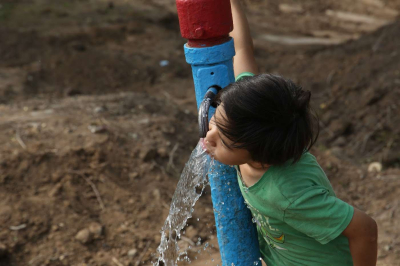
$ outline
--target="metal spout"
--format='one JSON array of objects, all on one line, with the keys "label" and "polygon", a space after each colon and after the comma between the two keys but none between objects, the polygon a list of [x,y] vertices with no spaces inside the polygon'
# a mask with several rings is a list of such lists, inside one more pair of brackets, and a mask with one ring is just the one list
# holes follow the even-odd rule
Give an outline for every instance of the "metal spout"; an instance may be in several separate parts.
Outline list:
[{"label": "metal spout", "polygon": [[[217,86],[211,86],[207,91],[203,100],[200,105],[198,113],[199,133],[199,137],[201,138],[205,138],[207,133],[209,130],[209,110],[210,106],[212,106],[213,100],[219,91],[221,89]],[[214,107],[216,108],[216,106],[213,106]]]}]

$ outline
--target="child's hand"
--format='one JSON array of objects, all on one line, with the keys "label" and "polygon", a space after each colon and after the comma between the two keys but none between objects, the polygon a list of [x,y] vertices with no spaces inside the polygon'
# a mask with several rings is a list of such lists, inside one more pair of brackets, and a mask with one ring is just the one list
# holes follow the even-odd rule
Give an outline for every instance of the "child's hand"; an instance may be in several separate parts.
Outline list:
[{"label": "child's hand", "polygon": [[344,230],[342,234],[348,238],[349,244],[354,266],[375,266],[377,259],[377,234],[378,230],[376,222],[370,217],[358,209],[354,208],[354,214],[352,219],[348,227]]}]

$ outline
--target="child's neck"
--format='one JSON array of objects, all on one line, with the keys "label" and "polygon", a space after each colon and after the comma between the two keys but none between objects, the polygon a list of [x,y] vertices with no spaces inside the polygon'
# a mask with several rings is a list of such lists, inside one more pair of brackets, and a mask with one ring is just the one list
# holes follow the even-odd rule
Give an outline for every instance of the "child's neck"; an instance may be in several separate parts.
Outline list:
[{"label": "child's neck", "polygon": [[264,174],[269,168],[271,166],[267,165],[262,166],[260,163],[250,162],[239,166],[241,174],[243,181],[247,187],[251,187],[252,186],[259,181]]}]

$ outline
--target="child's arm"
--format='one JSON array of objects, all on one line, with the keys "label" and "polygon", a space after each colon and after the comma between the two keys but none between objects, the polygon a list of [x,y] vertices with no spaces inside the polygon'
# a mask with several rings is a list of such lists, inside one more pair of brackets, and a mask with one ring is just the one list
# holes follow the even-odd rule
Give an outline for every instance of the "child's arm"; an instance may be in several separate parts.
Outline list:
[{"label": "child's arm", "polygon": [[354,266],[375,266],[377,259],[377,232],[378,230],[376,222],[370,217],[358,209],[354,208],[354,214],[352,219],[350,223],[347,227],[342,234],[348,238],[349,242],[350,250],[353,260]]},{"label": "child's arm", "polygon": [[233,17],[234,30],[229,34],[234,40],[236,54],[234,57],[234,69],[235,77],[244,72],[250,72],[254,74],[258,74],[258,68],[254,56],[254,48],[252,38],[251,38],[249,26],[244,12],[242,8],[239,0],[231,0],[232,15]]}]

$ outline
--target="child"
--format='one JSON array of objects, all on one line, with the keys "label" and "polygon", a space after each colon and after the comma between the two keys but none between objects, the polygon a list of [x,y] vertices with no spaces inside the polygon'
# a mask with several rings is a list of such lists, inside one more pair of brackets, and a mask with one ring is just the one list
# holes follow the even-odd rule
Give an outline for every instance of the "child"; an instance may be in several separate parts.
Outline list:
[{"label": "child", "polygon": [[316,118],[309,111],[310,92],[279,76],[267,74],[257,75],[257,68],[253,53],[253,46],[246,18],[240,6],[239,0],[231,0],[234,25],[234,30],[231,35],[234,39],[236,51],[234,62],[234,70],[238,82],[231,84],[217,95],[215,102],[218,106],[215,114],[210,122],[210,128],[205,139],[205,144],[209,153],[222,163],[237,166],[239,186],[256,222],[262,258],[268,266],[296,265],[359,266],[376,265],[377,255],[377,226],[374,220],[362,212],[337,198],[325,174],[318,164],[315,157],[308,152],[316,140],[319,131],[314,128]]}]

